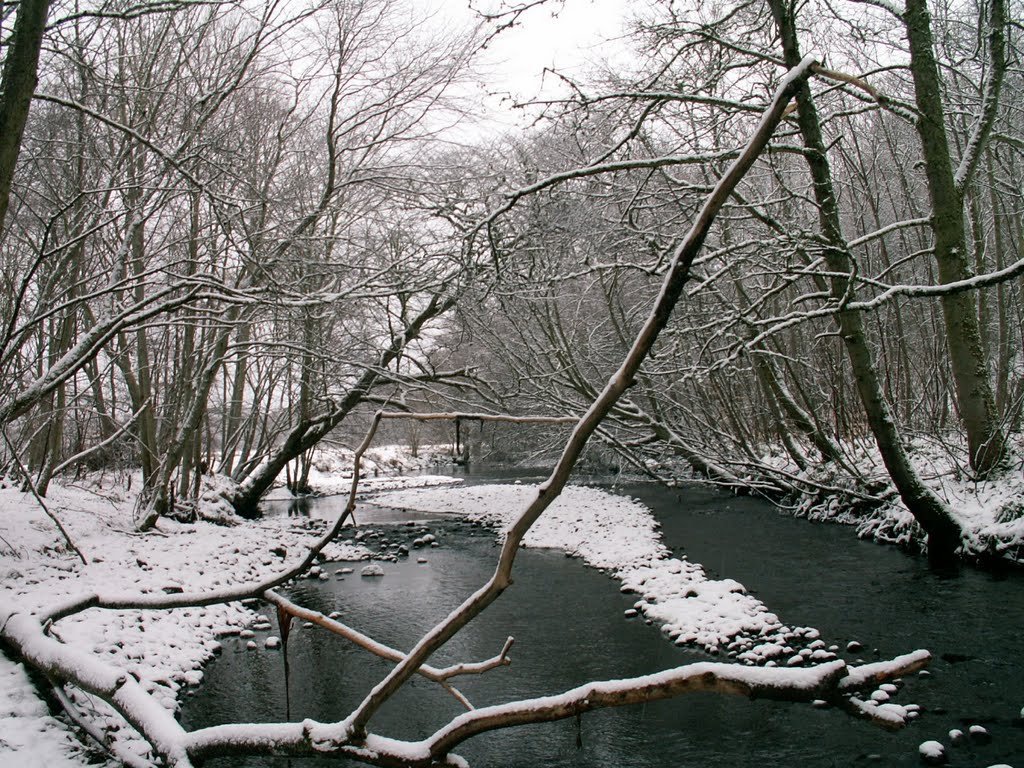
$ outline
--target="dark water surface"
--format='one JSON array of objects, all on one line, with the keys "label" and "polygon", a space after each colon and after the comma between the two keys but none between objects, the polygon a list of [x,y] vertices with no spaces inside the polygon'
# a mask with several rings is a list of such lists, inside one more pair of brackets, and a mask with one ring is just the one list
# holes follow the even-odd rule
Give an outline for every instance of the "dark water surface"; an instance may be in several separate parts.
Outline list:
[{"label": "dark water surface", "polygon": [[[948,730],[980,723],[992,734],[992,743],[950,747],[950,766],[981,768],[999,763],[1024,768],[1024,661],[1024,577],[1017,573],[1000,576],[966,569],[955,575],[933,573],[923,559],[856,539],[849,529],[784,517],[764,503],[698,487],[672,490],[641,484],[617,489],[650,505],[661,522],[665,544],[705,566],[712,576],[736,578],[790,625],[818,627],[825,642],[843,647],[853,638],[864,645],[860,658],[888,657],[923,647],[935,654],[930,677],[910,679],[893,701],[922,705],[922,716],[901,732],[888,733],[834,710],[700,694],[669,701],[584,715],[579,734],[573,720],[477,736],[457,750],[475,766],[609,768],[616,766],[745,767],[920,766],[917,745],[932,738],[949,744]],[[635,597],[620,595],[617,581],[559,553],[524,549],[517,561],[514,587],[432,661],[436,665],[485,659],[497,653],[508,635],[516,636],[512,665],[455,683],[478,706],[558,692],[590,680],[630,677],[708,657],[676,648],[655,628],[622,616]],[[297,628],[289,640],[290,682],[286,700],[281,651],[246,651],[244,641],[226,640],[223,654],[207,667],[204,685],[186,702],[181,721],[189,728],[231,722],[343,718],[390,666],[319,629]],[[397,564],[384,563],[385,577],[372,580],[353,575],[341,580],[299,582],[291,591],[293,598],[321,612],[341,611],[342,620],[404,650],[490,575],[497,552],[491,534],[455,523],[433,520],[427,523],[442,545]],[[418,678],[370,723],[375,732],[400,738],[422,738],[462,710],[453,698],[433,684]],[[220,767],[342,765],[342,761],[233,758],[208,763]],[[325,512],[332,502],[324,499],[314,514]]]}]

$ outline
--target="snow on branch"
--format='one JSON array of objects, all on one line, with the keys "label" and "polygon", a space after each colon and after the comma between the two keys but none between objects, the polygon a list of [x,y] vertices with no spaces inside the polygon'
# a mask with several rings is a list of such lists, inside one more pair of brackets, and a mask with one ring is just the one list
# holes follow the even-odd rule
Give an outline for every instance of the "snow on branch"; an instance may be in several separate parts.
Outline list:
[{"label": "snow on branch", "polygon": [[105,663],[92,655],[69,647],[46,635],[42,626],[36,618],[22,613],[9,613],[4,609],[0,614],[0,637],[12,645],[23,659],[42,672],[55,684],[68,682],[105,700],[124,716],[126,720],[144,736],[171,768],[189,768],[193,765],[186,751],[186,733],[171,713],[146,692],[133,676]]},{"label": "snow on branch", "polygon": [[1005,32],[1006,16],[1004,0],[992,0],[989,4],[989,15],[984,24],[988,42],[989,61],[982,89],[982,99],[978,115],[954,178],[957,191],[963,195],[979,163],[995,122],[1000,103],[1000,93],[1007,65]]},{"label": "snow on branch", "polygon": [[[799,86],[810,74],[815,61],[808,56],[784,77],[751,138],[705,200],[688,233],[675,250],[658,298],[621,365],[581,417],[521,417],[484,414],[399,414],[378,412],[354,457],[352,486],[344,512],[300,561],[271,578],[232,588],[192,594],[86,595],[30,616],[0,608],[0,634],[24,659],[54,680],[73,684],[113,705],[171,768],[185,768],[214,755],[251,754],[299,755],[330,754],[384,766],[425,766],[439,761],[452,762],[449,751],[468,737],[487,730],[572,716],[597,707],[610,707],[702,691],[795,701],[825,698],[842,704],[850,690],[918,668],[930,658],[924,651],[857,671],[840,661],[803,669],[754,668],[731,664],[702,663],[626,680],[593,682],[556,696],[478,709],[460,715],[423,742],[405,742],[369,733],[368,725],[377,710],[415,674],[429,676],[446,686],[453,676],[483,672],[507,663],[511,638],[493,659],[438,669],[426,665],[426,660],[491,604],[510,585],[513,562],[526,533],[561,493],[585,446],[628,389],[683,294],[693,264],[722,206],[767,146]],[[576,423],[548,479],[535,488],[535,497],[508,528],[493,575],[455,610],[424,635],[406,655],[295,605],[273,592],[273,588],[306,570],[354,512],[362,458],[383,419],[397,418],[502,420],[517,423]],[[48,623],[92,607],[162,609],[227,602],[257,595],[272,601],[285,612],[314,620],[367,649],[398,662],[347,718],[333,723],[223,724],[189,733],[132,676],[91,655],[76,650],[47,635]]]},{"label": "snow on branch", "polygon": [[911,219],[894,222],[879,229],[852,240],[847,243],[847,247],[851,249],[875,240],[897,230],[921,226],[929,226],[931,223],[931,217],[920,217],[922,218]]},{"label": "snow on branch", "polygon": [[[196,759],[235,754],[312,754],[346,756],[377,765],[423,768],[450,760],[451,751],[467,739],[487,731],[570,718],[592,710],[649,702],[702,692],[771,700],[796,702],[829,701],[864,716],[860,711],[874,708],[855,698],[846,698],[843,694],[909,674],[923,667],[931,657],[927,651],[917,651],[892,660],[857,668],[838,660],[806,669],[753,667],[724,663],[701,662],[635,678],[590,682],[560,694],[483,707],[457,716],[422,741],[402,741],[368,733],[361,741],[352,741],[349,720],[338,724],[323,724],[308,720],[300,724],[219,725],[194,731],[188,737],[188,753]],[[871,718],[880,725],[891,726],[896,720],[896,710]]]},{"label": "snow on branch", "polygon": [[872,6],[884,10],[897,18],[902,19],[904,12],[904,8],[889,0],[852,0],[853,2]]},{"label": "snow on branch", "polygon": [[[562,694],[482,708],[457,717],[424,742],[433,758],[445,755],[461,742],[482,732],[525,724],[564,719],[592,710],[661,700],[689,693],[706,692],[775,700],[808,702],[833,697],[841,684],[853,671],[841,660],[805,669],[743,667],[733,664],[702,662],[635,678],[587,683]],[[887,663],[887,679],[913,671],[920,658],[916,653]]]},{"label": "snow on branch", "polygon": [[1003,269],[940,285],[896,285],[890,286],[877,296],[867,300],[852,301],[844,305],[846,309],[865,311],[874,309],[899,295],[915,298],[932,297],[952,294],[989,287],[1012,279],[1024,273],[1024,257]]}]

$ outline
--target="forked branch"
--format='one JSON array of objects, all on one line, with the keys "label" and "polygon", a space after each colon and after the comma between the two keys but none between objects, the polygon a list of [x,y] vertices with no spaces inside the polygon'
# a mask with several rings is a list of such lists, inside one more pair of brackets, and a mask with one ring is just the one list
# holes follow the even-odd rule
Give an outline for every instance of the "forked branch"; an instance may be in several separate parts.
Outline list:
[{"label": "forked branch", "polygon": [[[449,759],[451,749],[475,734],[494,729],[573,716],[597,707],[610,707],[702,691],[799,701],[821,698],[857,706],[848,694],[887,678],[908,673],[928,662],[928,652],[920,651],[884,664],[855,669],[837,661],[808,669],[766,669],[727,664],[697,664],[629,680],[593,682],[556,696],[478,709],[460,715],[422,742],[404,742],[368,733],[367,725],[380,707],[416,673],[447,686],[451,677],[485,671],[507,663],[511,641],[491,660],[439,669],[425,665],[430,656],[492,603],[511,582],[511,570],[520,544],[532,525],[561,492],[586,443],[632,383],[684,291],[692,265],[720,209],[768,143],[796,90],[811,72],[814,61],[808,57],[784,77],[752,137],[703,204],[688,234],[676,249],[656,303],[625,358],[585,414],[578,419],[549,478],[537,488],[535,497],[507,532],[493,576],[457,609],[424,635],[407,655],[292,604],[272,591],[274,587],[308,567],[351,516],[355,507],[361,461],[382,420],[403,417],[423,420],[464,418],[545,423],[567,422],[561,417],[502,417],[479,414],[377,414],[354,459],[353,483],[345,510],[300,563],[267,580],[217,592],[183,595],[86,596],[32,616],[0,610],[0,635],[52,679],[68,681],[110,702],[151,744],[156,752],[173,768],[185,768],[210,756],[230,754],[332,755],[385,766],[425,766]],[[232,724],[187,732],[126,673],[46,636],[43,623],[89,608],[167,608],[211,604],[260,595],[292,613],[314,621],[397,663],[347,719],[332,723]]]}]

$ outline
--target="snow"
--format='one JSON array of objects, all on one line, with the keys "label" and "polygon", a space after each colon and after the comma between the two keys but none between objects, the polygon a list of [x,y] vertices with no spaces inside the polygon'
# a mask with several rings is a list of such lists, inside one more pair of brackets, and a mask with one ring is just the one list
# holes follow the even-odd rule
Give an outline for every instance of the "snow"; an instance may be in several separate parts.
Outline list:
[{"label": "snow", "polygon": [[[167,745],[181,737],[173,716],[189,688],[202,683],[202,665],[220,649],[219,637],[238,634],[254,654],[278,646],[279,637],[256,634],[271,631],[275,623],[238,602],[167,610],[72,610],[98,600],[158,599],[179,593],[227,593],[244,583],[257,583],[295,564],[321,535],[322,525],[283,516],[233,525],[161,521],[158,531],[141,536],[131,528],[134,497],[109,479],[102,485],[52,486],[47,500],[88,560],[85,566],[64,546],[56,529],[31,497],[11,488],[0,489],[0,620],[6,631],[28,632],[47,616],[70,614],[51,625],[54,648],[59,641],[98,688],[116,686],[118,700],[150,714],[156,730],[147,737]],[[701,566],[672,555],[662,543],[652,514],[641,503],[592,488],[569,487],[526,536],[524,546],[557,548],[613,575],[637,599],[632,610],[657,625],[675,642],[726,654],[741,663],[714,666],[717,675],[730,675],[748,685],[771,685],[777,680],[809,686],[845,667],[825,646],[815,629],[787,626],[734,579],[710,579]],[[90,761],[66,724],[49,716],[21,667],[0,655],[0,763],[13,765],[80,766]],[[415,510],[455,514],[506,527],[538,491],[535,486],[513,485],[431,487],[382,492],[373,503]],[[85,693],[67,692],[84,718],[122,753],[146,758],[150,747],[111,707]],[[227,732],[240,738],[301,737],[300,724],[258,726],[223,726],[195,735],[199,742]],[[371,553],[357,541],[332,544],[325,553],[330,560],[366,560]],[[886,703],[876,708],[893,720],[909,716],[910,708]],[[421,750],[423,745],[380,740],[366,748]],[[848,672],[862,682],[887,671],[878,664]],[[315,726],[325,738],[345,724]],[[798,668],[785,667],[786,659],[800,659]],[[420,546],[437,544],[424,535]]]},{"label": "snow", "polygon": [[[436,445],[420,446],[418,457],[412,457],[405,446],[392,444],[372,447],[363,455],[359,491],[363,494],[386,489],[456,484],[460,480],[448,476],[423,474],[452,463],[450,446]],[[348,494],[351,489],[354,451],[343,447],[321,445],[314,449],[309,475],[309,484],[321,495]],[[269,492],[265,498],[278,500],[291,498],[290,492],[282,485]]]},{"label": "snow", "polygon": [[44,766],[51,768],[79,768],[83,765],[84,757],[79,741],[67,726],[49,715],[46,705],[38,698],[23,665],[14,663],[0,654],[0,765]]},{"label": "snow", "polygon": [[921,743],[918,750],[922,760],[929,764],[940,764],[946,762],[946,753],[945,748],[939,741],[930,740]]},{"label": "snow", "polygon": [[[968,555],[993,555],[1024,564],[1024,437],[1013,435],[1008,439],[1009,458],[1005,469],[984,480],[976,479],[968,469],[967,448],[961,435],[949,434],[930,439],[918,437],[909,444],[909,454],[924,483],[948,504],[965,531],[961,550]],[[783,450],[771,450],[761,457],[762,464],[782,471],[792,478],[804,479],[835,491],[827,495],[809,493],[797,504],[796,513],[814,520],[827,520],[855,525],[859,536],[904,546],[924,547],[924,532],[894,492],[881,506],[868,512],[851,510],[852,497],[843,497],[844,489],[853,490],[849,479],[829,464],[803,470],[793,465]],[[876,446],[871,441],[842,443],[842,448],[847,459],[868,482],[891,486]]]},{"label": "snow", "polygon": [[361,577],[380,577],[384,576],[384,570],[379,564],[373,563],[363,567],[360,572]]},{"label": "snow", "polygon": [[[622,591],[640,595],[633,609],[657,625],[677,644],[696,646],[713,653],[726,652],[747,665],[757,665],[783,655],[795,656],[799,647],[819,639],[816,629],[789,627],[734,579],[709,579],[702,566],[671,555],[661,541],[653,514],[639,502],[590,487],[568,486],[527,534],[523,546],[558,549],[583,559],[588,565],[611,572],[621,583]],[[383,493],[373,498],[375,504],[416,511],[452,514],[506,528],[539,490],[526,484],[498,485],[421,489]],[[813,661],[828,661],[836,658],[834,653],[823,651]]]},{"label": "snow", "polygon": [[[48,615],[60,604],[74,604],[87,594],[162,596],[173,593],[214,591],[269,577],[286,566],[286,560],[270,551],[281,544],[297,559],[319,536],[320,530],[280,518],[233,526],[161,520],[158,531],[144,536],[132,530],[133,496],[108,480],[103,485],[51,486],[46,505],[57,514],[89,562],[86,566],[70,551],[31,495],[9,487],[0,489],[0,624],[46,605]],[[55,622],[51,634],[67,646],[129,673],[160,707],[173,714],[186,688],[200,682],[202,664],[220,649],[219,636],[238,634],[253,623],[253,613],[237,602],[206,607],[155,611],[90,609]],[[15,766],[82,766],[87,759],[68,726],[49,716],[21,667],[0,655],[0,764]],[[126,753],[145,754],[149,748],[114,710],[90,696],[74,691],[68,694],[88,719]],[[369,554],[367,549],[355,544],[333,544],[327,551],[329,558],[357,560]]]}]

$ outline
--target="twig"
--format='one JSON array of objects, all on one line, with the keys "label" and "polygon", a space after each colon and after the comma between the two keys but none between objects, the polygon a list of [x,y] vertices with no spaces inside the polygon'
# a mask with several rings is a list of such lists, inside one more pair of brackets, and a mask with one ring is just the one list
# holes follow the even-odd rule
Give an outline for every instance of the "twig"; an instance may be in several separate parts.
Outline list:
[{"label": "twig", "polygon": [[53,692],[68,718],[104,751],[129,768],[154,768],[155,764],[151,761],[145,760],[125,751],[116,749],[104,738],[102,733],[96,727],[81,716],[76,707],[65,692],[61,684],[55,682],[51,683]]},{"label": "twig", "polygon": [[[365,634],[319,612],[297,605],[273,590],[267,590],[263,598],[288,614],[321,627],[384,659],[397,662],[406,658],[404,653],[377,641]],[[515,638],[509,637],[498,655],[484,661],[458,664],[443,668],[438,668],[425,664],[419,668],[418,673],[425,678],[442,685],[470,711],[474,708],[463,695],[447,683],[453,677],[470,674],[481,674],[500,666],[508,666],[512,661],[507,657]]]},{"label": "twig", "polygon": [[55,514],[51,512],[38,493],[29,473],[20,460],[15,449],[4,428],[0,430],[13,458],[24,478],[26,485],[46,515],[53,521],[68,545],[82,561],[83,565],[87,565],[88,561],[84,555],[74,542],[68,532]]}]

